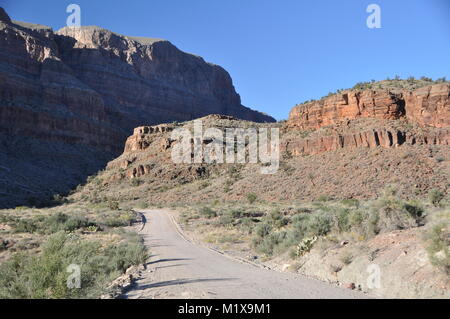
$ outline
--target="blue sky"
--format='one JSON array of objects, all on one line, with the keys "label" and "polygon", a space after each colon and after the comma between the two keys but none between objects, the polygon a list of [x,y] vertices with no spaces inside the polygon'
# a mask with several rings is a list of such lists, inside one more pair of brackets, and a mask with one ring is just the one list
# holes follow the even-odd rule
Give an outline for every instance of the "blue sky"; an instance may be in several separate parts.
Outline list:
[{"label": "blue sky", "polygon": [[[200,55],[206,60],[220,65],[230,72],[237,91],[241,96],[244,105],[267,113],[280,120],[286,118],[292,106],[305,100],[320,97],[338,89],[352,87],[356,82],[383,79],[397,75],[403,77],[423,75],[434,78],[446,76],[450,79],[450,0],[347,0],[343,1],[329,0],[304,1],[300,0],[149,0],[145,1],[91,0],[42,0],[38,1],[22,0],[0,0],[0,5],[4,7],[13,19],[48,25],[56,29],[64,26],[68,15],[65,10],[68,4],[75,3],[81,6],[81,25],[97,25],[122,34],[163,38],[170,41],[182,50]],[[381,7],[381,29],[369,29],[366,25],[366,7],[373,2]]]}]

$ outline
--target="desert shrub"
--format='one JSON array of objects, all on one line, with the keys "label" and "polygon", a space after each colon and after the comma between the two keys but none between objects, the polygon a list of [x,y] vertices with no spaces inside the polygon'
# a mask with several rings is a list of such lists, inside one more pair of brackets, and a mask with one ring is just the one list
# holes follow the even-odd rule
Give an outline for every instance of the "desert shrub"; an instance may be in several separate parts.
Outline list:
[{"label": "desert shrub", "polygon": [[[109,246],[104,249],[99,242],[83,240],[74,235],[59,232],[50,236],[42,248],[42,253],[37,256],[29,256],[22,253],[16,253],[7,261],[0,265],[0,298],[53,298],[97,298],[105,292],[106,286],[110,281],[125,271],[126,267],[144,262],[147,256],[144,246],[139,242],[130,242]],[[67,283],[69,274],[66,268],[72,264],[80,266],[81,288],[69,289]]]},{"label": "desert shrub", "polygon": [[358,210],[352,210],[349,214],[348,219],[348,223],[349,221],[350,228],[360,228],[364,221],[365,217],[362,211]]},{"label": "desert shrub", "polygon": [[436,189],[434,189],[430,191],[428,195],[429,197],[430,202],[436,207],[440,206],[441,203],[445,196],[444,193],[443,193]]},{"label": "desert shrub", "polygon": [[117,201],[109,200],[107,204],[109,209],[114,210],[119,210],[119,202]]},{"label": "desert shrub", "polygon": [[326,202],[331,200],[331,198],[327,195],[320,195],[316,200],[319,202]]},{"label": "desert shrub", "polygon": [[242,211],[237,209],[232,209],[234,210],[229,211],[229,215],[230,214],[232,218],[236,219],[240,218],[244,215]]},{"label": "desert shrub", "polygon": [[226,213],[222,215],[221,215],[217,221],[216,220],[216,225],[219,226],[225,226],[232,225],[234,221],[234,220],[230,214]]},{"label": "desert shrub", "polygon": [[266,215],[264,219],[267,223],[271,225],[275,228],[280,228],[288,224],[289,220],[286,218],[284,216],[281,212],[277,210],[273,210]]},{"label": "desert shrub", "polygon": [[403,203],[403,209],[407,212],[415,219],[416,219],[417,224],[420,224],[423,220],[425,215],[425,211],[423,207],[419,201],[413,200],[408,202]]},{"label": "desert shrub", "polygon": [[349,219],[350,211],[349,209],[339,209],[337,212],[337,227],[339,232],[346,232],[350,231],[351,227],[350,218]]},{"label": "desert shrub", "polygon": [[246,197],[249,203],[252,204],[257,200],[257,195],[253,193],[248,193]]},{"label": "desert shrub", "polygon": [[87,227],[92,226],[98,226],[93,222],[82,216],[73,215],[75,216],[69,216],[63,213],[59,212],[46,217],[38,217],[34,219],[38,224],[38,232],[44,234],[51,234],[64,230],[62,231],[72,232],[78,229]]},{"label": "desert shrub", "polygon": [[366,234],[370,237],[374,235],[377,235],[381,230],[379,226],[380,216],[378,212],[374,211],[375,212],[371,212],[368,219],[367,220],[367,230]]},{"label": "desert shrub", "polygon": [[285,231],[280,231],[278,232],[273,232],[269,234],[258,240],[259,239],[253,240],[253,244],[258,252],[260,252],[269,256],[271,256],[278,247],[281,249],[286,247],[286,245],[282,245],[285,240],[286,240],[287,236],[287,232]]},{"label": "desert shrub", "polygon": [[149,204],[145,202],[138,202],[136,205],[137,208],[143,209],[147,209],[149,206]]},{"label": "desert shrub", "polygon": [[32,233],[36,232],[38,228],[36,224],[33,220],[30,220],[23,218],[14,223],[13,222],[14,232],[19,233]]},{"label": "desert shrub", "polygon": [[423,223],[424,215],[424,210],[418,202],[405,202],[397,197],[396,194],[395,189],[389,188],[384,192],[383,196],[374,203],[373,208],[378,212],[379,216],[378,226],[381,231],[389,231],[401,229],[405,229],[418,226]]},{"label": "desert shrub", "polygon": [[238,235],[234,234],[224,234],[219,236],[218,236],[216,240],[219,243],[238,243],[242,240],[240,240]]},{"label": "desert shrub", "polygon": [[127,211],[123,212],[119,211],[120,212],[113,212],[107,215],[107,217],[103,222],[105,226],[114,228],[115,227],[131,226],[136,217],[135,213],[132,211]]},{"label": "desert shrub", "polygon": [[188,223],[190,219],[190,215],[188,213],[184,212],[183,211],[180,215],[180,222],[183,224],[188,224]]},{"label": "desert shrub", "polygon": [[343,199],[342,201],[341,199],[341,204],[342,204],[349,207],[354,207],[358,208],[360,204],[358,200],[356,199]]},{"label": "desert shrub", "polygon": [[122,274],[130,267],[133,265],[137,265],[145,263],[148,257],[147,251],[145,247],[142,243],[138,242],[121,242],[119,244],[107,247],[104,252],[107,257],[109,266],[111,271],[119,270]]},{"label": "desert shrub", "polygon": [[430,229],[426,234],[426,238],[429,243],[427,250],[428,254],[431,264],[437,267],[443,271],[450,276],[450,253],[449,249],[450,245],[450,236],[448,228],[449,224],[445,222],[441,222]]},{"label": "desert shrub", "polygon": [[255,230],[256,236],[260,238],[263,238],[270,234],[272,228],[269,224],[265,223],[262,223],[258,225]]},{"label": "desert shrub", "polygon": [[199,214],[204,217],[208,218],[212,218],[217,216],[217,215],[216,211],[215,211],[209,207],[203,207],[199,209]]},{"label": "desert shrub", "polygon": [[59,231],[67,221],[69,218],[67,215],[61,212],[57,212],[56,214],[53,214],[47,217],[43,222],[43,229],[44,233],[54,233]]},{"label": "desert shrub", "polygon": [[63,226],[63,230],[71,232],[81,228],[96,227],[98,226],[94,223],[88,220],[87,218],[78,216],[72,216],[67,219]]},{"label": "desert shrub", "polygon": [[141,179],[137,178],[133,178],[132,180],[131,178],[130,185],[134,187],[140,186],[143,182]]},{"label": "desert shrub", "polygon": [[310,236],[322,236],[328,234],[331,230],[332,224],[332,220],[329,214],[323,213],[319,213],[317,214],[313,214],[308,220],[307,231],[307,235]]},{"label": "desert shrub", "polygon": [[239,226],[241,230],[248,234],[251,234],[253,231],[253,227],[255,223],[254,223],[253,219],[248,217],[243,217],[245,218],[240,219]]}]

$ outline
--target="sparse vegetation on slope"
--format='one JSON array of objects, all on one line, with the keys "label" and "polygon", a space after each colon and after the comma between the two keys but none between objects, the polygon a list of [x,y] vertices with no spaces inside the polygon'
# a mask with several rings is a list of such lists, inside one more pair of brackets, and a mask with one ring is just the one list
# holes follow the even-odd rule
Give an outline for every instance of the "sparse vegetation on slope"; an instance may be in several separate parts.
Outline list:
[{"label": "sparse vegetation on slope", "polygon": [[[345,92],[351,90],[389,90],[395,92],[414,90],[423,87],[435,84],[448,83],[446,77],[439,78],[434,80],[428,77],[424,76],[417,78],[411,76],[406,79],[402,79],[397,75],[392,79],[388,78],[380,81],[372,80],[365,82],[359,82],[355,84],[352,88],[344,89],[339,89],[334,92],[329,92],[324,98],[328,97]],[[296,106],[316,101],[315,99],[311,99],[298,104]]]},{"label": "sparse vegetation on slope", "polygon": [[[292,265],[292,269],[319,277],[324,280],[333,280],[333,274],[340,273],[342,278],[351,278],[351,273],[349,269],[366,266],[375,260],[379,263],[384,263],[385,256],[379,257],[385,241],[394,236],[407,237],[405,244],[400,248],[390,247],[394,251],[386,254],[409,254],[420,256],[421,252],[428,254],[427,263],[422,265],[433,265],[420,275],[429,277],[430,282],[448,275],[449,256],[448,251],[449,244],[447,238],[450,230],[448,226],[450,221],[449,210],[450,198],[443,199],[440,206],[436,207],[427,199],[404,200],[398,197],[394,187],[387,187],[380,198],[370,201],[359,201],[354,199],[338,200],[329,200],[322,197],[320,201],[310,202],[283,202],[273,203],[261,202],[252,204],[244,202],[213,203],[189,207],[184,206],[177,208],[183,212],[179,217],[184,229],[193,236],[226,252],[258,262],[268,263],[275,266],[280,263]],[[410,294],[414,286],[412,282],[410,286],[393,289],[398,296]],[[318,268],[310,261],[321,256],[328,256],[320,261],[324,266]],[[383,269],[390,272],[389,266],[392,261],[387,260]],[[439,293],[440,286],[433,284],[435,291],[422,293]],[[331,269],[330,275],[321,269]],[[410,265],[412,272],[416,271],[414,265]]]},{"label": "sparse vegetation on slope", "polygon": [[[131,225],[136,218],[135,213],[129,210],[121,210],[115,204],[111,210],[109,201],[104,203],[84,205],[68,204],[45,209],[21,207],[14,210],[0,210],[0,240],[2,244],[0,251],[0,298],[98,298],[109,291],[108,285],[116,278],[124,273],[130,266],[144,264],[148,253],[139,235],[129,231],[124,231],[122,227]],[[66,272],[69,265],[78,265],[80,269],[81,288],[69,288],[67,282],[70,272]]]}]

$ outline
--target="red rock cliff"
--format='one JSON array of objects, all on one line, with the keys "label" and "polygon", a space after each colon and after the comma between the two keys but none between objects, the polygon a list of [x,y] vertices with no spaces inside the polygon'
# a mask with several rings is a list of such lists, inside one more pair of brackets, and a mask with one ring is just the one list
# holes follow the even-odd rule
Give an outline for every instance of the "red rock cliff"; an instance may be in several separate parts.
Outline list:
[{"label": "red rock cliff", "polygon": [[4,10],[0,8],[0,142],[4,144],[0,158],[0,195],[0,207],[5,200],[14,205],[24,199],[67,190],[80,182],[83,178],[101,168],[107,161],[122,151],[123,143],[134,127],[176,121],[183,121],[214,113],[233,115],[238,118],[262,122],[275,120],[269,116],[242,106],[228,73],[222,67],[205,62],[201,57],[182,52],[169,42],[164,40],[123,36],[98,27],[64,28],[54,33],[51,28],[41,25],[12,21]]},{"label": "red rock cliff", "polygon": [[290,113],[287,126],[291,128],[297,128],[305,130],[318,128],[334,124],[351,119],[364,118],[387,119],[396,119],[405,118],[412,122],[425,126],[438,127],[443,127],[450,126],[450,84],[438,84],[400,93],[394,93],[387,90],[375,90],[355,91],[351,90],[326,98],[294,107]]}]

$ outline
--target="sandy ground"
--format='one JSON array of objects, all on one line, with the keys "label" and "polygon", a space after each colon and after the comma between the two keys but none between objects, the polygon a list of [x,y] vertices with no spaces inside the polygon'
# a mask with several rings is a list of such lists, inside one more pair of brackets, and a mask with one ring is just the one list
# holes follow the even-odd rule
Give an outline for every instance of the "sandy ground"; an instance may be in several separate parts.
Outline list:
[{"label": "sandy ground", "polygon": [[146,218],[146,224],[140,231],[151,254],[146,270],[131,289],[121,297],[126,298],[211,298],[240,299],[253,298],[258,299],[267,298],[271,299],[282,298],[367,298],[367,296],[359,292],[334,286],[323,282],[296,274],[278,272],[258,267],[251,264],[239,261],[194,243],[185,237],[168,212],[161,210],[148,210],[143,212]]}]

